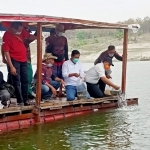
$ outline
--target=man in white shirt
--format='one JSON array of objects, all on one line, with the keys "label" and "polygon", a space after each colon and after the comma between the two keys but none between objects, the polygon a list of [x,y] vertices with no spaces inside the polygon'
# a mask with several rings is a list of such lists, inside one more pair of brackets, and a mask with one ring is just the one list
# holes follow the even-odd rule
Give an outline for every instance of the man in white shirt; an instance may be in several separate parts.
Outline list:
[{"label": "man in white shirt", "polygon": [[[113,60],[109,57],[105,57],[101,63],[99,63],[91,68],[87,71],[86,76],[87,89],[90,95],[95,98],[100,98],[105,96],[104,92],[105,88],[105,86],[106,84],[112,87],[117,90],[120,88],[119,86],[112,83],[105,75],[105,70],[106,72],[109,68],[110,70],[110,66],[113,66],[112,61]],[[99,86],[98,84],[99,79],[100,80],[101,81]]]},{"label": "man in white shirt", "polygon": [[[81,63],[79,62],[80,52],[77,50],[73,50],[71,54],[71,59],[64,62],[62,68],[62,74],[65,82],[66,88],[66,96],[68,101],[70,101],[74,100],[77,94],[76,84],[79,79],[80,78],[84,78],[84,71],[83,71]],[[90,98],[89,94],[87,92],[87,98]]]}]

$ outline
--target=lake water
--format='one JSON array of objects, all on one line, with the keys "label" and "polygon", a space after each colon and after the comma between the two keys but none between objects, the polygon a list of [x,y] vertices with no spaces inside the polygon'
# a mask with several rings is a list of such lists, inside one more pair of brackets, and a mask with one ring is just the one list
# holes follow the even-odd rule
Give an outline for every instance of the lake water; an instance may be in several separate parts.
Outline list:
[{"label": "lake water", "polygon": [[[150,62],[128,62],[127,71],[127,91],[126,93],[128,98],[133,97],[139,97],[139,105],[131,106],[124,109],[106,110],[102,112],[96,112],[72,118],[68,118],[65,120],[56,121],[56,122],[39,125],[34,126],[28,129],[24,129],[10,132],[0,135],[0,150],[149,150],[150,148],[150,104],[149,106],[150,100]],[[121,62],[116,62],[113,68],[113,81],[118,84],[122,83],[121,82]],[[83,64],[84,69],[86,70],[94,64],[89,64],[85,63],[87,64]],[[6,68],[1,68],[2,72],[6,73]]]}]

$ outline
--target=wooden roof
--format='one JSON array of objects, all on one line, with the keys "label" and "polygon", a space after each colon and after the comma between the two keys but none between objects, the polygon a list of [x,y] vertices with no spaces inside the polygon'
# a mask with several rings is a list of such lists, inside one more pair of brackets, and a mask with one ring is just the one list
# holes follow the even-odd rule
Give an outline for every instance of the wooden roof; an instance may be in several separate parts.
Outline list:
[{"label": "wooden roof", "polygon": [[[128,29],[128,25],[124,24],[113,23],[101,22],[85,20],[69,18],[60,17],[48,16],[40,15],[36,15],[18,14],[0,14],[0,22],[4,22],[2,21],[8,22],[6,21],[10,22],[15,21],[28,22],[31,27],[36,27],[37,23],[37,22],[41,22],[43,27],[43,30],[48,31],[48,29],[53,28],[54,28],[56,24],[60,23],[64,25],[65,26],[65,30],[80,29],[94,29],[98,28],[103,29]],[[3,29],[2,24],[0,27],[1,31]],[[139,28],[135,26],[133,26],[136,28]]]}]

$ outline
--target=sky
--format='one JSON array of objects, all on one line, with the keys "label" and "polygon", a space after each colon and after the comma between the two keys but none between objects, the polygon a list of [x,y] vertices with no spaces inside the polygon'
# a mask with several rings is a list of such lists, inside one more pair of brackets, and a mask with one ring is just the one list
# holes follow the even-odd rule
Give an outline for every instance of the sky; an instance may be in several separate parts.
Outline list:
[{"label": "sky", "polygon": [[112,23],[126,20],[130,18],[139,18],[137,17],[143,18],[147,16],[150,16],[150,0],[0,0],[0,13],[13,13],[26,14],[45,15],[61,17],[65,17],[82,19],[99,21],[104,22],[112,22]]}]

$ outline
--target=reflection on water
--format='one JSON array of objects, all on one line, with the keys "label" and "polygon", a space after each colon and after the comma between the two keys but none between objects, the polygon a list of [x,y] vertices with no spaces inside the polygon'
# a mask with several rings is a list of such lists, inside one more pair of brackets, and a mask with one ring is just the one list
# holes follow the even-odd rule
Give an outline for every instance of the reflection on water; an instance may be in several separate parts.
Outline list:
[{"label": "reflection on water", "polygon": [[[106,110],[102,112],[95,112],[91,114],[88,114],[54,122],[41,125],[37,125],[28,129],[23,129],[18,131],[14,131],[0,135],[0,150],[6,150],[10,149],[15,150],[149,150],[150,148],[150,123],[149,119],[150,115],[149,107],[150,95],[149,89],[150,89],[149,79],[150,75],[150,62],[128,62],[127,88],[127,97],[139,97],[139,106],[132,106],[125,108],[121,109],[110,110]],[[119,84],[121,80],[121,63],[115,63],[115,67],[113,69],[113,81]],[[87,66],[94,65],[92,64],[84,64],[84,66],[87,70]]]}]

